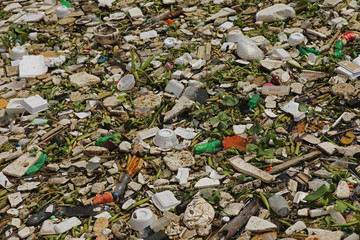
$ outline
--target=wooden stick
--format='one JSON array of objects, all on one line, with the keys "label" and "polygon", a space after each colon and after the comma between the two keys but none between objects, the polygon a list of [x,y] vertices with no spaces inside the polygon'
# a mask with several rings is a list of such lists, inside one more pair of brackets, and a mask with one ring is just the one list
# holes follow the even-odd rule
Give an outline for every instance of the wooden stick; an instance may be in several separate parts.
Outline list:
[{"label": "wooden stick", "polygon": [[274,173],[278,172],[284,169],[288,168],[301,162],[312,158],[322,153],[319,151],[314,151],[310,153],[304,155],[290,160],[278,165],[274,166],[270,171],[271,174]]}]

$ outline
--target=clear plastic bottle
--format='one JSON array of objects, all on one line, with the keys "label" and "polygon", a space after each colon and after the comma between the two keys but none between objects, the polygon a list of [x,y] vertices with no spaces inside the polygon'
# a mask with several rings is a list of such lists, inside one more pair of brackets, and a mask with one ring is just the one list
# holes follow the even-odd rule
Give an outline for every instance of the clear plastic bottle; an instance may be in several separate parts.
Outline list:
[{"label": "clear plastic bottle", "polygon": [[117,199],[123,196],[125,192],[127,186],[131,179],[131,176],[127,173],[125,171],[121,177],[120,181],[116,186],[113,194],[115,199]]},{"label": "clear plastic bottle", "polygon": [[282,217],[286,217],[289,214],[290,210],[289,206],[285,198],[280,195],[274,195],[268,199],[269,204],[272,210],[278,215]]}]

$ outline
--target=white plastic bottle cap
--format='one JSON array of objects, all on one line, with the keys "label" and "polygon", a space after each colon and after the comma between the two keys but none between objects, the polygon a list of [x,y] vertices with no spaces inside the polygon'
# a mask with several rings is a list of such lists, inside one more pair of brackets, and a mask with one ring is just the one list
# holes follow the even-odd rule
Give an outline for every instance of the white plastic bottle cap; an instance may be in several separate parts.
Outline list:
[{"label": "white plastic bottle cap", "polygon": [[18,46],[19,47],[15,47],[11,49],[10,58],[13,60],[18,60],[23,58],[23,57],[26,53],[26,49],[24,47]]},{"label": "white plastic bottle cap", "polygon": [[139,231],[144,229],[149,226],[152,222],[156,221],[157,219],[153,212],[149,209],[145,208],[140,208],[133,212],[133,213],[129,222],[129,223],[133,229]]},{"label": "white plastic bottle cap", "polygon": [[36,39],[38,34],[36,33],[38,32],[32,32],[30,33],[29,33],[28,37],[31,41],[32,40]]},{"label": "white plastic bottle cap", "polygon": [[164,149],[170,149],[174,147],[174,146],[178,144],[178,140],[173,130],[169,129],[161,129],[156,135],[153,140],[153,143],[157,146]]},{"label": "white plastic bottle cap", "polygon": [[288,37],[288,42],[290,46],[294,46],[303,42],[306,43],[306,39],[304,35],[301,33],[298,32],[291,34],[289,38]]},{"label": "white plastic bottle cap", "polygon": [[177,40],[178,39],[171,37],[169,37],[165,39],[164,42],[164,46],[168,48],[170,48],[174,47]]},{"label": "white plastic bottle cap", "polygon": [[70,12],[69,8],[67,8],[67,7],[63,5],[56,8],[56,14],[58,18],[62,18]]},{"label": "white plastic bottle cap", "polygon": [[233,30],[229,32],[227,37],[227,41],[229,42],[233,42],[235,43],[239,42],[242,37],[244,37],[244,34],[240,31],[242,30]]},{"label": "white plastic bottle cap", "polygon": [[133,75],[131,74],[129,74],[122,78],[121,78],[117,84],[117,87],[119,91],[128,91],[134,88],[135,84],[135,79]]}]

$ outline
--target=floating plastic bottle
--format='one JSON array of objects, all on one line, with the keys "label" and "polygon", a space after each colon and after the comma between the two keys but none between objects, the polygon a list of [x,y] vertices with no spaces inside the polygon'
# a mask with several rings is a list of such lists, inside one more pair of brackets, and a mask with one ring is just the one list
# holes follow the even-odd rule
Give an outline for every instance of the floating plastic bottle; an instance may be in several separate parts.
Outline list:
[{"label": "floating plastic bottle", "polygon": [[215,140],[204,144],[195,146],[194,148],[194,152],[195,154],[199,154],[214,150],[222,147],[222,141],[220,140]]},{"label": "floating plastic bottle", "polygon": [[116,186],[113,194],[115,199],[117,199],[123,196],[125,192],[127,186],[131,179],[131,176],[127,173],[123,173],[122,177],[121,177],[120,181]]},{"label": "floating plastic bottle", "polygon": [[280,195],[274,195],[268,199],[269,204],[272,210],[278,215],[282,217],[286,217],[289,214],[290,210],[289,206],[285,198]]},{"label": "floating plastic bottle", "polygon": [[260,95],[256,94],[254,94],[250,101],[248,103],[249,108],[251,109],[255,108],[257,104],[260,100]]}]

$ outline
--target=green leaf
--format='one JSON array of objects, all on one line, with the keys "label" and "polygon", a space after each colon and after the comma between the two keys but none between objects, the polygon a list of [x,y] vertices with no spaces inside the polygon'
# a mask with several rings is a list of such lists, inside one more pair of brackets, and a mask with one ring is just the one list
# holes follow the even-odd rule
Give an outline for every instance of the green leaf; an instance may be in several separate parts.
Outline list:
[{"label": "green leaf", "polygon": [[336,206],[335,204],[334,209],[340,212],[341,213],[342,213],[349,207],[344,203],[345,202],[341,200],[337,200],[336,202]]},{"label": "green leaf", "polygon": [[260,133],[261,129],[262,129],[260,124],[258,123],[254,124],[248,131],[249,135],[257,134]]},{"label": "green leaf", "polygon": [[246,147],[249,151],[253,153],[257,153],[258,148],[257,145],[253,144],[247,144]]},{"label": "green leaf", "polygon": [[264,156],[271,156],[275,154],[276,150],[274,148],[270,148],[268,149],[263,149],[265,150],[261,149],[259,151],[259,155]]},{"label": "green leaf", "polygon": [[234,106],[238,104],[239,103],[239,99],[238,98],[234,96],[228,95],[229,96],[225,96],[223,99],[223,105],[228,106]]},{"label": "green leaf", "polygon": [[219,112],[218,116],[216,117],[221,121],[227,122],[231,120],[231,119],[227,114],[223,112]]},{"label": "green leaf", "polygon": [[305,201],[314,201],[318,199],[324,195],[328,190],[328,188],[324,183],[322,186],[318,188],[315,192],[311,193],[304,198]]},{"label": "green leaf", "polygon": [[308,104],[305,102],[301,103],[300,102],[298,109],[300,112],[306,112],[308,109]]},{"label": "green leaf", "polygon": [[228,124],[222,121],[221,120],[217,126],[218,129],[220,130],[227,129],[228,128]]},{"label": "green leaf", "polygon": [[213,117],[209,119],[209,120],[211,124],[215,124],[215,123],[219,122],[219,119],[217,117]]},{"label": "green leaf", "polygon": [[208,203],[214,204],[218,204],[216,203],[220,202],[221,198],[219,191],[215,190],[213,195],[210,197],[208,201],[210,202]]}]

